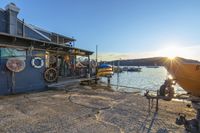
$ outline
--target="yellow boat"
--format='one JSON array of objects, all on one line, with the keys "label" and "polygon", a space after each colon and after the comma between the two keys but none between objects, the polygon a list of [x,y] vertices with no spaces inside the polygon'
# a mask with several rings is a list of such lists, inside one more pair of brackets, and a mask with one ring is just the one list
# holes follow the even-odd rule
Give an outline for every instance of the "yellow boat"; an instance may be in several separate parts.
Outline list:
[{"label": "yellow boat", "polygon": [[112,73],[114,72],[110,71],[105,72],[107,71],[103,72],[97,73],[97,76],[104,77],[110,76],[114,74]]},{"label": "yellow boat", "polygon": [[109,76],[113,75],[113,70],[111,65],[107,64],[102,64],[98,67],[97,76],[104,77],[111,77]]},{"label": "yellow boat", "polygon": [[165,66],[167,70],[172,76],[175,80],[183,89],[191,94],[191,95],[196,96],[200,96],[200,64],[199,62],[195,62],[189,63],[185,61],[176,58],[174,59],[168,60],[165,65]]},{"label": "yellow boat", "polygon": [[111,71],[112,73],[113,69],[111,68],[100,68],[99,70],[98,68],[98,73]]},{"label": "yellow boat", "polygon": [[98,69],[97,77],[98,76],[104,77],[113,75],[113,71],[112,68],[102,68]]}]

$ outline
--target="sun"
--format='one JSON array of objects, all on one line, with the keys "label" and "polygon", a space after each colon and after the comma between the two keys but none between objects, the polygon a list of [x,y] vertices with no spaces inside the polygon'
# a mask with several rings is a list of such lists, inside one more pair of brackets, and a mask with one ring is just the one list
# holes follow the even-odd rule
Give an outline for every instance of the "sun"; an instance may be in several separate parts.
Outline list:
[{"label": "sun", "polygon": [[183,47],[175,46],[171,46],[167,47],[159,51],[159,56],[168,57],[170,59],[174,59],[176,57],[187,57],[188,53]]},{"label": "sun", "polygon": [[163,54],[164,56],[170,58],[168,59],[173,59],[178,56],[177,50],[178,51],[176,48],[170,48],[165,51],[163,51],[164,53]]}]

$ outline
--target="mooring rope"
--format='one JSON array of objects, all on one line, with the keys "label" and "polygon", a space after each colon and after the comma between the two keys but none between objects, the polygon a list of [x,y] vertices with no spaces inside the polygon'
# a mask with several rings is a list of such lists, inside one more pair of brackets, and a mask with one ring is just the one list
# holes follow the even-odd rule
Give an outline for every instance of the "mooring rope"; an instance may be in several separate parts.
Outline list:
[{"label": "mooring rope", "polygon": [[[147,91],[157,92],[157,90],[150,89],[140,88],[135,87],[131,86],[127,86],[114,84],[110,84],[110,86],[120,87],[133,89],[136,90],[146,91],[149,90]],[[108,84],[104,83],[102,83],[106,85]]]},{"label": "mooring rope", "polygon": [[79,103],[74,102],[72,99],[73,94],[70,94],[68,98],[68,100],[69,102],[77,105],[82,106],[86,108],[88,108],[98,110],[104,110],[112,108],[110,107],[112,106],[103,107],[99,107],[101,108],[89,106]]}]

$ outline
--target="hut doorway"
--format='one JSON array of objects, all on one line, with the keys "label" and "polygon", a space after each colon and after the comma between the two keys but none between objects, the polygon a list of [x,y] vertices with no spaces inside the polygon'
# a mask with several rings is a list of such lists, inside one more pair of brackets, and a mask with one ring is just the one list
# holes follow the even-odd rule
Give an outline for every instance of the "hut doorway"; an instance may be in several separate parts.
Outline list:
[{"label": "hut doorway", "polygon": [[69,77],[73,76],[72,69],[72,67],[70,66],[72,66],[69,59],[70,59],[66,54],[65,56],[61,56],[58,58],[59,66],[59,76],[64,77]]},{"label": "hut doorway", "polygon": [[52,53],[48,53],[47,56],[46,61],[47,59],[47,68],[51,68],[52,67],[56,69],[57,69],[58,74],[59,78],[66,77],[70,77],[74,76],[74,68],[73,66],[74,58],[70,57],[69,55],[65,53],[66,54],[58,54]]}]

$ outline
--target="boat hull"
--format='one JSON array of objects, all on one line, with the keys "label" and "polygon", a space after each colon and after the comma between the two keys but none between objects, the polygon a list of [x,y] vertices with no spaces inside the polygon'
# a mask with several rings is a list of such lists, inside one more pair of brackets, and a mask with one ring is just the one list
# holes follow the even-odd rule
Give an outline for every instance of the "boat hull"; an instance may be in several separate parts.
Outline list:
[{"label": "boat hull", "polygon": [[102,77],[109,77],[113,75],[113,69],[111,65],[105,64],[103,64],[98,67],[97,76]]},{"label": "boat hull", "polygon": [[176,81],[183,89],[189,93],[194,96],[200,96],[200,64],[198,63],[187,63],[179,61],[172,61],[166,65],[166,68],[168,71]]}]

